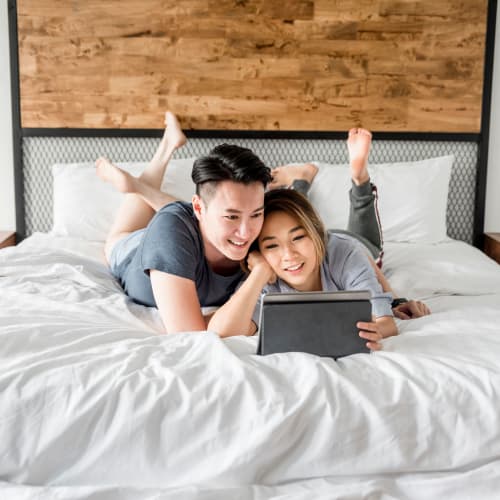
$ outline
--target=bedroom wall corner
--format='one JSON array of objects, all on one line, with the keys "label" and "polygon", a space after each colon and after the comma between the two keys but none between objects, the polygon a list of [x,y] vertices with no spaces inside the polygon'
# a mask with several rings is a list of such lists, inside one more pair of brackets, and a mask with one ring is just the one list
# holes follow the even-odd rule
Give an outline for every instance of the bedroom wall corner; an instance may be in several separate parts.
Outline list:
[{"label": "bedroom wall corner", "polygon": [[488,167],[486,191],[485,224],[485,232],[500,232],[500,9],[497,9],[494,60],[491,108],[490,129],[488,163]]},{"label": "bedroom wall corner", "polygon": [[16,230],[16,222],[15,191],[14,176],[13,146],[12,131],[12,118],[11,95],[9,43],[8,8],[8,0],[0,0],[0,67],[4,68],[0,77],[0,230]]}]

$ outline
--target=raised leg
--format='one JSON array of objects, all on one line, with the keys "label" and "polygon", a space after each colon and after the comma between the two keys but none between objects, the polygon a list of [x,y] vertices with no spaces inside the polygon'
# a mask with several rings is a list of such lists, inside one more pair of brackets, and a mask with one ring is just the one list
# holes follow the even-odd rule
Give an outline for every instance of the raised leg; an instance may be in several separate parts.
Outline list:
[{"label": "raised leg", "polygon": [[352,188],[349,194],[350,198],[350,209],[347,230],[356,235],[368,248],[376,261],[380,260],[382,256],[383,239],[377,205],[377,191],[375,186],[371,184],[367,168],[372,136],[370,132],[364,129],[356,128],[350,130],[347,142],[352,181]]},{"label": "raised leg", "polygon": [[[347,143],[348,148],[352,182],[352,188],[349,194],[351,203],[347,231],[358,238],[368,249],[375,260],[379,262],[382,255],[382,248],[383,242],[377,206],[377,194],[376,187],[371,184],[367,168],[372,136],[368,130],[360,128],[354,128],[349,131]],[[308,163],[297,165],[285,165],[272,169],[273,181],[268,185],[269,189],[275,189],[285,187],[292,187],[306,196],[319,169],[313,164]]]},{"label": "raised leg", "polygon": [[352,180],[357,185],[364,184],[370,180],[367,169],[369,152],[371,145],[372,135],[368,130],[360,128],[351,128],[348,133],[347,145],[348,149]]},{"label": "raised leg", "polygon": [[[99,177],[112,185],[120,192],[130,195],[138,196],[152,209],[154,213],[168,203],[175,201],[175,198],[146,182],[140,177],[137,178],[113,164],[107,158],[99,158],[96,162],[96,168]],[[123,222],[128,225],[138,226],[129,219]],[[133,216],[140,217],[147,214],[137,213],[134,211]],[[145,225],[140,224],[136,229],[139,229]],[[118,220],[118,224],[122,225],[122,221]],[[131,199],[128,196],[126,200]]]},{"label": "raised leg", "polygon": [[110,163],[107,159],[101,158],[96,161],[96,171],[98,176],[106,182],[110,183],[118,190],[126,194],[124,201],[120,207],[105,244],[105,254],[108,259],[116,242],[136,230],[146,227],[156,211],[167,203],[175,201],[174,198],[160,191],[162,181],[169,161],[174,151],[185,143],[186,139],[174,114],[168,111],[165,116],[165,122],[166,128],[157,150],[150,162],[138,178],[134,177]]}]

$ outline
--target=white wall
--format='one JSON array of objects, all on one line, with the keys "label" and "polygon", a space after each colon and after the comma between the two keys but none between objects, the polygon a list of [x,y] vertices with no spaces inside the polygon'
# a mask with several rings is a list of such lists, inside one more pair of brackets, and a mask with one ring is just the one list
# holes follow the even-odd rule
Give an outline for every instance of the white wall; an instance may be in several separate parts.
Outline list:
[{"label": "white wall", "polygon": [[493,83],[491,109],[490,135],[489,140],[488,169],[486,197],[485,232],[500,232],[500,5],[497,9],[496,32]]},{"label": "white wall", "polygon": [[[0,77],[0,230],[8,230],[15,229],[15,208],[12,142],[9,57],[8,16],[7,0],[0,0],[0,67],[2,71]],[[485,230],[491,232],[500,232],[500,7],[497,13],[495,55],[492,102],[492,109],[490,133],[486,203]]]},{"label": "white wall", "polygon": [[15,210],[14,177],[12,135],[11,108],[10,75],[9,43],[8,28],[8,13],[7,0],[0,0],[0,68],[2,68],[0,79],[0,230],[12,230],[16,229]]}]

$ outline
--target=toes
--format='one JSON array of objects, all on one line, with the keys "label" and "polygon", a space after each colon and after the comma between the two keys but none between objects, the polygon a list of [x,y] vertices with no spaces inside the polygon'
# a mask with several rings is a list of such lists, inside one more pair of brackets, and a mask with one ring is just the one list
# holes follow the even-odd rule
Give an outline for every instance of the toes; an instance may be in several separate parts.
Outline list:
[{"label": "toes", "polygon": [[106,164],[109,161],[105,158],[103,157],[99,157],[95,162],[95,166],[98,167],[99,167]]}]

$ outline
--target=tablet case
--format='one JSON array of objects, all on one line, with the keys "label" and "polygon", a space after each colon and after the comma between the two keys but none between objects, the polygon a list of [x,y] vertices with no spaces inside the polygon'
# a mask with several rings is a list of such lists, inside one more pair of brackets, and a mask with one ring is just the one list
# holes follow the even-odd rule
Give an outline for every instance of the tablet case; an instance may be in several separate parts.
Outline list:
[{"label": "tablet case", "polygon": [[368,291],[343,291],[337,292],[270,293],[265,295],[262,301],[259,344],[257,354],[263,355],[288,352],[301,352],[336,358],[356,353],[366,353],[370,352],[366,345],[366,340],[359,337],[359,329],[355,326],[358,321],[372,321],[370,295]]}]

